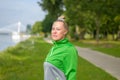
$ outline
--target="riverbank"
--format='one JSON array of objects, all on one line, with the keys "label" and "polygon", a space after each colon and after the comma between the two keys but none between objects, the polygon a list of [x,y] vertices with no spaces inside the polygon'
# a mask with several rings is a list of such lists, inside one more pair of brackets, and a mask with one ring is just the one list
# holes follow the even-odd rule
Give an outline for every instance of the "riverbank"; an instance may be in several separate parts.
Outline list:
[{"label": "riverbank", "polygon": [[[44,80],[43,77],[43,63],[46,56],[48,52],[52,45],[53,44],[50,44],[46,43],[43,39],[34,37],[33,39],[33,37],[29,39],[21,42],[18,44],[12,47],[10,47],[2,52],[1,53],[3,54],[0,54],[0,80]],[[104,71],[97,67],[96,67],[87,61],[80,57],[79,56],[78,66],[78,70],[77,79],[80,80],[116,80],[116,79]]]},{"label": "riverbank", "polygon": [[[29,38],[31,35],[23,35],[20,37],[19,38],[14,35],[9,34],[0,34],[0,51],[2,51],[7,48],[15,45],[22,41],[23,41]],[[13,37],[14,36],[14,39]]]},{"label": "riverbank", "polygon": [[0,34],[0,51],[1,51],[10,46],[15,45],[14,40],[13,42],[12,38],[10,34]]},{"label": "riverbank", "polygon": [[[44,60],[45,54],[41,54],[40,52],[45,53],[47,53],[47,49],[46,51],[43,47],[49,48],[49,45],[47,43],[43,43],[44,41],[37,39],[29,38],[31,39],[29,39],[25,41],[23,41],[12,47],[10,47],[5,50],[1,52],[0,57],[0,80],[43,80],[43,70],[41,65],[42,65]],[[42,47],[39,46],[42,45]]]}]

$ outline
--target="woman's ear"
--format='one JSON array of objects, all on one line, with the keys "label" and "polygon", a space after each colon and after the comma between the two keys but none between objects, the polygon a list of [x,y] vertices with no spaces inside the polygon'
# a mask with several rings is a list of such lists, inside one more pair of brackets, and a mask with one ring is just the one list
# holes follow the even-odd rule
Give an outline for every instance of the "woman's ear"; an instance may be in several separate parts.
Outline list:
[{"label": "woman's ear", "polygon": [[65,35],[69,32],[67,30],[63,33]]}]

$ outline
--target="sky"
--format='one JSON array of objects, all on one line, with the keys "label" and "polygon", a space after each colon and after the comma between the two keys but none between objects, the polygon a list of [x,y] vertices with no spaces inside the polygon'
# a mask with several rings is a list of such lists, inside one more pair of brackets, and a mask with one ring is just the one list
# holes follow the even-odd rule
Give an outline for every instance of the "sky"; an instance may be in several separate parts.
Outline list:
[{"label": "sky", "polygon": [[22,22],[20,23],[26,26],[27,24],[31,24],[32,25],[37,21],[42,21],[44,18],[46,14],[44,11],[42,11],[41,7],[36,3],[41,0],[0,0],[0,28],[3,27],[13,24],[17,23],[18,22]]}]

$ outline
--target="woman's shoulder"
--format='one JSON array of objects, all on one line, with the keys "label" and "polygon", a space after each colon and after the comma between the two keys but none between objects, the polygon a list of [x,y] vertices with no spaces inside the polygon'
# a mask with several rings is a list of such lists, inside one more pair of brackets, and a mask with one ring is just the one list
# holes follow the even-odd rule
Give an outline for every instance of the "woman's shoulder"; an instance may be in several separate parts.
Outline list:
[{"label": "woman's shoulder", "polygon": [[69,44],[66,49],[66,50],[70,52],[74,52],[75,51],[76,53],[77,50],[73,44],[69,43]]}]

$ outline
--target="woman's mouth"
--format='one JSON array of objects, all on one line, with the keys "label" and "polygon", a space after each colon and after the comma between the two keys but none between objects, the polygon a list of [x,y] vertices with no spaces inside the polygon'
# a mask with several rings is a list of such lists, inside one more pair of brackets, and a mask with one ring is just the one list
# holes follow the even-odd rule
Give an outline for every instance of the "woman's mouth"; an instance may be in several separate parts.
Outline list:
[{"label": "woman's mouth", "polygon": [[52,35],[53,37],[57,37],[57,35]]}]

